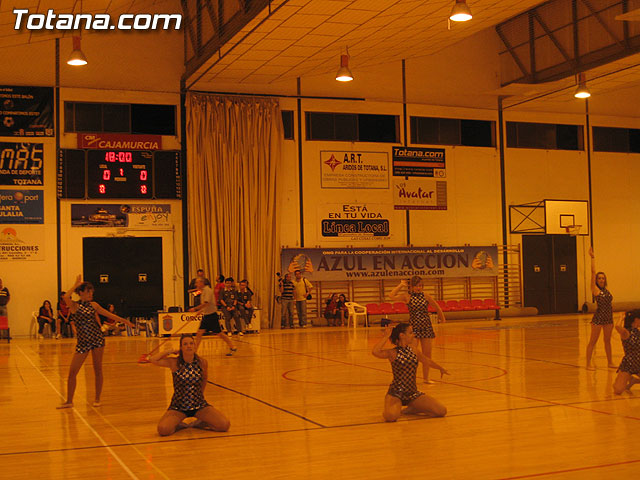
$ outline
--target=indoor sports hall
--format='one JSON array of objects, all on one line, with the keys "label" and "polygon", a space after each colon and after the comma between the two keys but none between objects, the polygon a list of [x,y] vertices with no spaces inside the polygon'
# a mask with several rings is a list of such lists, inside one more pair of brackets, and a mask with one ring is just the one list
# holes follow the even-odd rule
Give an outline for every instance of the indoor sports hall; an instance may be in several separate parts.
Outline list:
[{"label": "indoor sports hall", "polygon": [[14,479],[150,479],[207,478],[324,479],[329,478],[542,479],[629,478],[640,473],[640,455],[634,445],[640,420],[640,295],[639,291],[640,175],[640,1],[636,0],[116,0],[16,0],[0,2],[0,404],[3,431],[0,437],[0,476]]}]

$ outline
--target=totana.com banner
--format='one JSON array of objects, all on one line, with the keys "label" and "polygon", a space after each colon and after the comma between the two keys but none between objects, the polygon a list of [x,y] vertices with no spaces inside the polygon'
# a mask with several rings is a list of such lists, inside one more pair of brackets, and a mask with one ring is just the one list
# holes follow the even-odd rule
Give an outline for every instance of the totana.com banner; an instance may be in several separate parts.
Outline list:
[{"label": "totana.com banner", "polygon": [[334,249],[310,248],[282,249],[281,254],[283,273],[301,270],[307,279],[319,281],[330,281],[387,279],[396,278],[400,280],[414,275],[442,277],[497,276],[497,246],[467,247],[418,247],[396,248],[338,248]]}]

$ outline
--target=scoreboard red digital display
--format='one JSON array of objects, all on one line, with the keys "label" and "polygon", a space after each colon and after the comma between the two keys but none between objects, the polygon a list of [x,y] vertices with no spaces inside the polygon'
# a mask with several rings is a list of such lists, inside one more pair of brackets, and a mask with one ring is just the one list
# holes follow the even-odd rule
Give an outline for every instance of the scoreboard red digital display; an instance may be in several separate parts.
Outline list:
[{"label": "scoreboard red digital display", "polygon": [[152,198],[153,153],[144,151],[115,151],[89,150],[87,158],[88,188],[87,194],[89,198]]},{"label": "scoreboard red digital display", "polygon": [[181,168],[179,151],[140,151],[118,150],[78,150],[64,149],[60,151],[58,170],[58,198],[119,199],[162,199],[181,198]]}]

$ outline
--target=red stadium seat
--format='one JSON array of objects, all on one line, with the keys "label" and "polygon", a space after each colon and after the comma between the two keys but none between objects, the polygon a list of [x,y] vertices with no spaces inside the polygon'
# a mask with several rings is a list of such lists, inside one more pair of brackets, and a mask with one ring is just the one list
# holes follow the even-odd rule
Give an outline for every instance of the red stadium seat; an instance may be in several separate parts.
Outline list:
[{"label": "red stadium seat", "polygon": [[391,303],[382,303],[381,305],[380,303],[380,308],[383,314],[390,315],[396,313]]},{"label": "red stadium seat", "polygon": [[395,313],[400,314],[408,314],[409,312],[407,304],[403,302],[396,302],[392,305],[395,312]]},{"label": "red stadium seat", "polygon": [[449,309],[449,311],[462,311],[463,309],[459,304],[457,300],[448,300],[446,303],[446,305]]},{"label": "red stadium seat", "polygon": [[367,308],[367,313],[370,315],[383,315],[383,313],[379,305],[374,303],[370,303],[365,305],[366,310]]},{"label": "red stadium seat", "polygon": [[475,307],[473,307],[471,301],[466,299],[463,299],[459,301],[459,305],[462,309],[464,311],[474,311],[475,309]]},{"label": "red stadium seat", "polygon": [[494,299],[485,299],[484,301],[484,305],[485,309],[492,310],[498,310],[501,308],[500,307],[496,302]]},{"label": "red stadium seat", "polygon": [[476,310],[482,310],[486,309],[484,305],[483,300],[477,299],[473,299],[475,300],[471,300],[471,304],[475,311]]},{"label": "red stadium seat", "polygon": [[445,301],[441,300],[437,300],[437,302],[441,309],[445,312],[451,311],[449,307],[447,305]]}]

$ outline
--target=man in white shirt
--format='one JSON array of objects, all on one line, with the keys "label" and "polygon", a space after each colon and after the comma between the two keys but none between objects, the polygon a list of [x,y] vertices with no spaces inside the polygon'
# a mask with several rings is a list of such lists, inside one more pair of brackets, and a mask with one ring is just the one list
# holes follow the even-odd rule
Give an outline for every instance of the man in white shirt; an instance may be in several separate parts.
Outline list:
[{"label": "man in white shirt", "polygon": [[294,297],[299,324],[301,328],[306,328],[307,322],[307,305],[306,307],[307,298],[311,293],[313,286],[307,279],[302,276],[301,270],[294,270],[295,277],[292,282],[294,286]]},{"label": "man in white shirt", "polygon": [[205,279],[198,276],[195,280],[195,287],[202,292],[200,296],[201,300],[200,304],[190,309],[189,311],[202,313],[203,317],[196,335],[195,343],[196,351],[205,332],[212,332],[214,336],[223,339],[230,349],[230,352],[225,355],[232,356],[237,349],[231,340],[227,335],[222,335],[218,317],[215,296],[213,289],[209,286],[205,284]]}]

